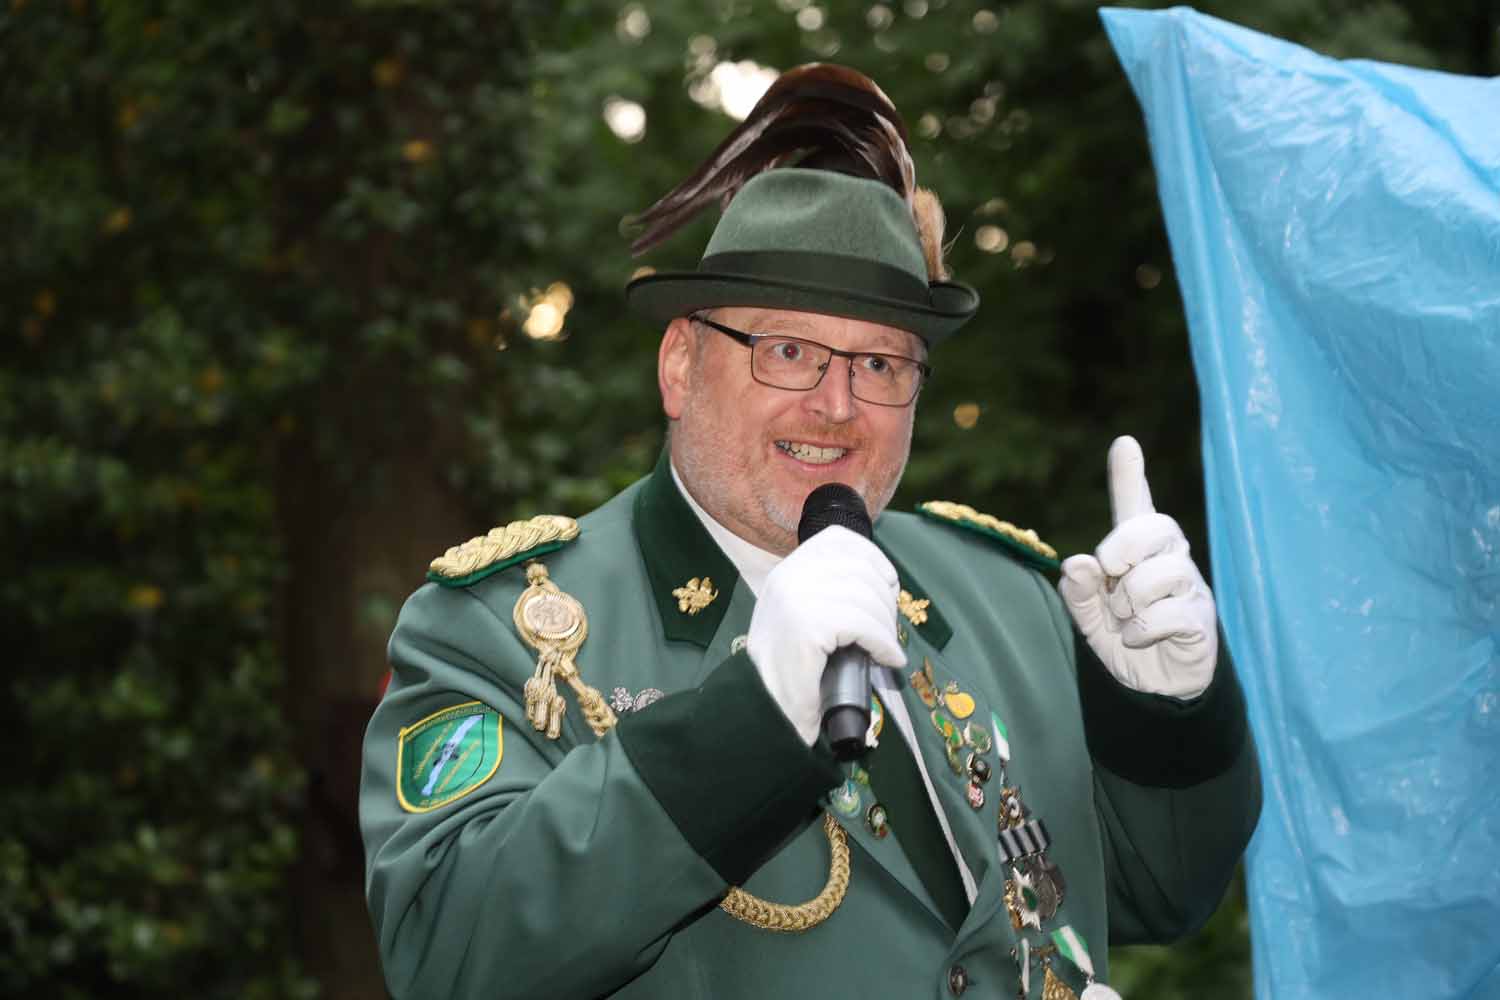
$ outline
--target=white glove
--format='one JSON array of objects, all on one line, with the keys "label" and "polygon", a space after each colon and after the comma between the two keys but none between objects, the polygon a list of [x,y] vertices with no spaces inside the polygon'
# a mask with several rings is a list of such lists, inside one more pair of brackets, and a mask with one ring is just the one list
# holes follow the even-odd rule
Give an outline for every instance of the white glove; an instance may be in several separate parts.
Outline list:
[{"label": "white glove", "polygon": [[897,638],[898,577],[892,564],[872,542],[845,528],[832,525],[799,546],[769,573],[752,615],[745,648],[770,694],[807,745],[816,743],[821,719],[820,678],[830,655],[839,647],[856,644],[865,650],[877,665],[903,667],[907,658]]},{"label": "white glove", "polygon": [[1212,680],[1217,654],[1216,610],[1213,596],[1189,555],[1189,544],[1174,519],[1154,511],[1139,444],[1130,436],[1116,438],[1108,452],[1108,476],[1114,528],[1091,555],[1074,555],[1063,562],[1059,590],[1075,622],[1097,656],[1116,679],[1134,690],[1189,699],[1204,692]]}]

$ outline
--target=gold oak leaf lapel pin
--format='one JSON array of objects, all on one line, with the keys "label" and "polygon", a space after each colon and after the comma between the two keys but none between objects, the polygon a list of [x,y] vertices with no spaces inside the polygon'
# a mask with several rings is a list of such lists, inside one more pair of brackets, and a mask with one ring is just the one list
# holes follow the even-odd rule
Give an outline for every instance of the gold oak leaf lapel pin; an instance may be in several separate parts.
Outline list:
[{"label": "gold oak leaf lapel pin", "polygon": [[683,586],[672,590],[673,596],[677,598],[679,610],[690,615],[695,615],[709,605],[719,594],[713,587],[711,579],[707,577],[699,578],[694,577]]}]

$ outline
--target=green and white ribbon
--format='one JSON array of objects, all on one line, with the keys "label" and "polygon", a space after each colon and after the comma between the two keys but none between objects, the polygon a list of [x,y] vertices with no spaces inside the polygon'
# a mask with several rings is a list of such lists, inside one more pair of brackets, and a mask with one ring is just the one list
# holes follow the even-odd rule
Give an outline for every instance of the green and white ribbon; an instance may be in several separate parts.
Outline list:
[{"label": "green and white ribbon", "polygon": [[1078,1000],[1122,1000],[1118,992],[1106,985],[1094,981],[1095,971],[1084,940],[1070,925],[1066,925],[1052,932],[1051,938],[1061,954],[1075,965],[1084,975],[1088,984]]},{"label": "green and white ribbon", "polygon": [[1051,938],[1060,953],[1077,967],[1090,981],[1094,977],[1095,971],[1084,940],[1069,924],[1051,932]]},{"label": "green and white ribbon", "polygon": [[1006,727],[996,714],[991,711],[991,717],[996,749],[1002,765],[1009,763],[1011,752]]}]

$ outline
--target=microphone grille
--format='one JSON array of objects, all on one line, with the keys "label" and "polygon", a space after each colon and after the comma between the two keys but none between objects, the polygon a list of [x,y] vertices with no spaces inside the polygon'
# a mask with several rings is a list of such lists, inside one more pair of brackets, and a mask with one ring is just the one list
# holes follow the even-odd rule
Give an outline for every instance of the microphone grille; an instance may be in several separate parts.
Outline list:
[{"label": "microphone grille", "polygon": [[809,494],[805,501],[798,527],[797,536],[800,544],[825,528],[836,525],[844,527],[866,538],[872,537],[872,524],[862,498],[853,488],[841,483],[829,483],[818,487]]}]

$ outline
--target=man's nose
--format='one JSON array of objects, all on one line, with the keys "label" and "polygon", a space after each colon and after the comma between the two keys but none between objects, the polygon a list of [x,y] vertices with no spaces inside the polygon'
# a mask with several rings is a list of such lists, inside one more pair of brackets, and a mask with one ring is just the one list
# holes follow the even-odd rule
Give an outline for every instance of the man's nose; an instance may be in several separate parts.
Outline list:
[{"label": "man's nose", "polygon": [[853,358],[833,356],[829,359],[822,377],[817,386],[808,393],[807,406],[831,422],[839,423],[846,422],[855,416],[856,401],[852,392]]}]

